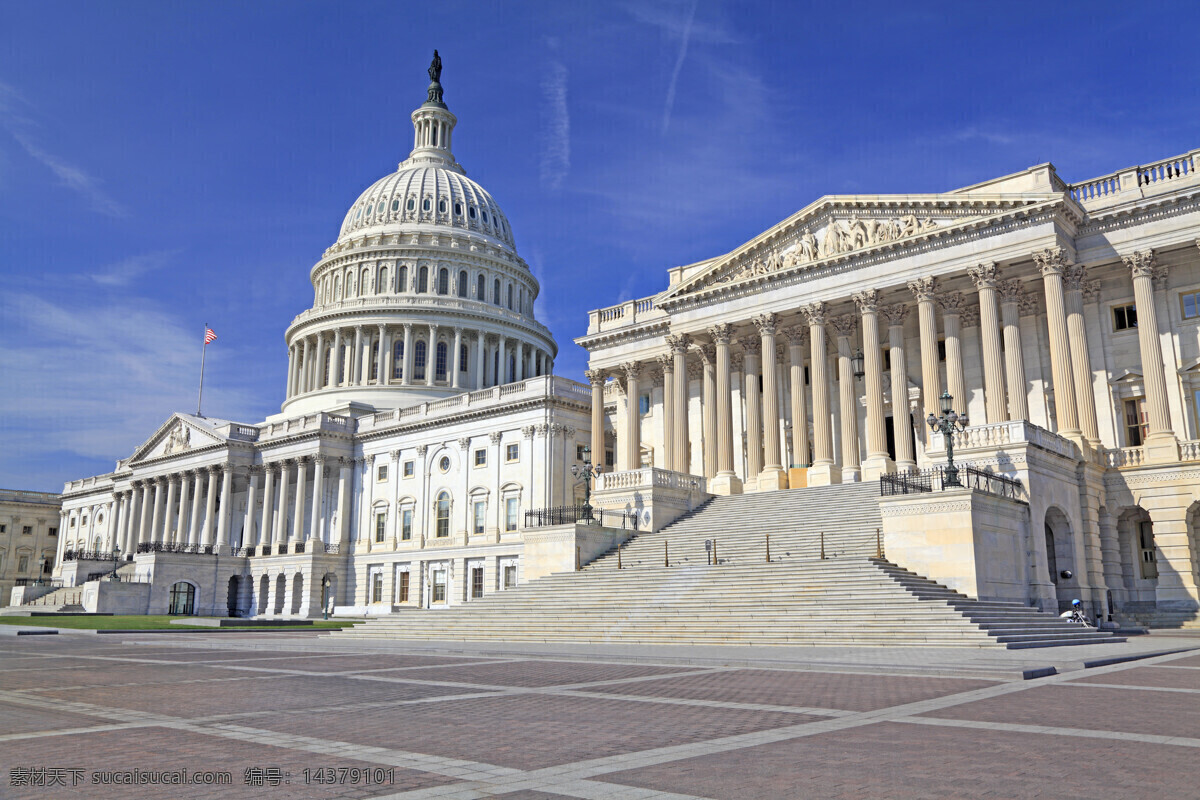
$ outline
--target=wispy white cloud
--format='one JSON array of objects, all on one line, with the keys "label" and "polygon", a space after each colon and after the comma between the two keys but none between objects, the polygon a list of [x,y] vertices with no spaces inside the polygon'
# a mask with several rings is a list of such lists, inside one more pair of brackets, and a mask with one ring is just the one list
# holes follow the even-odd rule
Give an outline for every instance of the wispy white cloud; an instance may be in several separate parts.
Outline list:
[{"label": "wispy white cloud", "polygon": [[30,104],[11,86],[0,81],[0,123],[27,154],[48,169],[58,180],[60,184],[83,197],[97,213],[116,218],[128,217],[128,210],[120,203],[103,190],[101,181],[83,169],[46,150],[33,132],[38,125],[29,112]]},{"label": "wispy white cloud", "polygon": [[[735,44],[741,41],[729,27],[711,22],[699,21],[694,19],[694,9],[698,4],[697,0],[668,0],[664,2],[650,2],[640,0],[623,4],[623,8],[635,21],[659,28],[669,38],[689,38],[708,44]],[[680,14],[679,9],[691,4],[693,11],[685,16]]]},{"label": "wispy white cloud", "polygon": [[670,119],[673,106],[678,79],[684,63],[695,17],[695,13],[699,0],[693,0],[686,17],[680,36],[681,41],[678,54],[668,86],[662,121],[661,132],[665,135],[669,127]]},{"label": "wispy white cloud", "polygon": [[156,251],[133,256],[102,267],[96,272],[88,273],[87,277],[97,284],[113,287],[123,287],[140,277],[165,266],[182,251],[177,249]]},{"label": "wispy white cloud", "polygon": [[547,65],[542,81],[542,121],[541,142],[542,150],[539,175],[542,185],[552,190],[560,189],[570,170],[570,119],[567,101],[568,70],[560,60],[554,58]]}]

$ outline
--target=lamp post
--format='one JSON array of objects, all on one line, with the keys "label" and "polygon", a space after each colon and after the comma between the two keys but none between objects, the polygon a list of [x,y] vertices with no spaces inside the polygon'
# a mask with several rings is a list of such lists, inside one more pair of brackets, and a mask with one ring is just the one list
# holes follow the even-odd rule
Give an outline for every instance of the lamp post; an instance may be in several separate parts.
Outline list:
[{"label": "lamp post", "polygon": [[954,466],[953,455],[953,434],[966,429],[969,423],[967,414],[958,415],[953,409],[953,396],[947,391],[942,394],[939,399],[941,416],[936,418],[931,411],[926,420],[932,431],[936,433],[941,433],[945,436],[948,462],[943,482],[944,487],[949,486],[961,486],[958,477],[958,469]]},{"label": "lamp post", "polygon": [[329,592],[331,584],[331,580],[328,575],[323,578],[322,585],[323,589],[322,594],[323,620],[328,620],[329,610]]},{"label": "lamp post", "polygon": [[592,508],[590,502],[590,482],[604,471],[600,464],[593,465],[590,460],[591,451],[589,446],[585,446],[583,450],[584,462],[582,466],[577,464],[571,466],[571,474],[576,478],[582,478],[584,484],[585,492],[583,511],[583,520],[592,521]]}]

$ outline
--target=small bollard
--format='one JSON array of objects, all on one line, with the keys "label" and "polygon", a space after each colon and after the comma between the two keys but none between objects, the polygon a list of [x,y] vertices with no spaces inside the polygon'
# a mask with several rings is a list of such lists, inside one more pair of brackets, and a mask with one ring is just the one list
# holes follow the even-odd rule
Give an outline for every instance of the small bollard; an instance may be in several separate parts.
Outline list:
[{"label": "small bollard", "polygon": [[576,548],[575,571],[579,571],[581,567],[581,549],[578,545]]},{"label": "small bollard", "polygon": [[715,565],[719,565],[719,562],[717,554],[717,541],[715,538],[713,541],[713,552],[712,550],[713,564]]},{"label": "small bollard", "polygon": [[622,570],[621,552],[622,546],[621,548],[621,543],[618,543],[617,552],[617,568]]},{"label": "small bollard", "polygon": [[771,563],[769,532],[766,535],[766,563]]},{"label": "small bollard", "polygon": [[664,540],[664,567],[669,567],[669,556],[668,541]]},{"label": "small bollard", "polygon": [[880,530],[878,527],[876,530],[876,558],[883,559],[883,553],[880,535]]},{"label": "small bollard", "polygon": [[820,534],[820,559],[825,561],[826,557],[824,535],[823,530]]}]

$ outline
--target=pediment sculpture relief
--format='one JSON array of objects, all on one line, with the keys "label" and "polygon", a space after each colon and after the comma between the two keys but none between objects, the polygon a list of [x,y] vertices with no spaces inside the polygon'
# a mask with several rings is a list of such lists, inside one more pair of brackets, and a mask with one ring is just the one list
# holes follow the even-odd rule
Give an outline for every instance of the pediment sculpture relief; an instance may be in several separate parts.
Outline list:
[{"label": "pediment sculpture relief", "polygon": [[190,428],[184,425],[179,425],[170,433],[164,450],[164,454],[170,454],[186,450],[190,448]]}]

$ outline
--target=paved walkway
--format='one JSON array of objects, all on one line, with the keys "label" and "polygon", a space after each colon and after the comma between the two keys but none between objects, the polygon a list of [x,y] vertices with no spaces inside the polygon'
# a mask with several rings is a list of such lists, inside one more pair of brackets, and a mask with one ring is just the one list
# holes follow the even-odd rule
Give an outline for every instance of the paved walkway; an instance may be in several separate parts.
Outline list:
[{"label": "paved walkway", "polygon": [[[1101,647],[1098,659],[1194,648],[1085,670],[1092,653],[1055,651],[802,650],[792,662],[778,649],[671,648],[655,662],[648,651],[620,654],[597,647],[539,655],[529,648],[335,642],[321,636],[256,634],[6,637],[0,656],[0,798],[505,798],[512,800],[550,798],[1031,797],[1191,797],[1200,783],[1200,640],[1186,637],[1141,637],[1134,648]],[[1032,664],[1054,667],[1060,674],[1022,680]],[[186,786],[147,783],[186,780]]]}]

